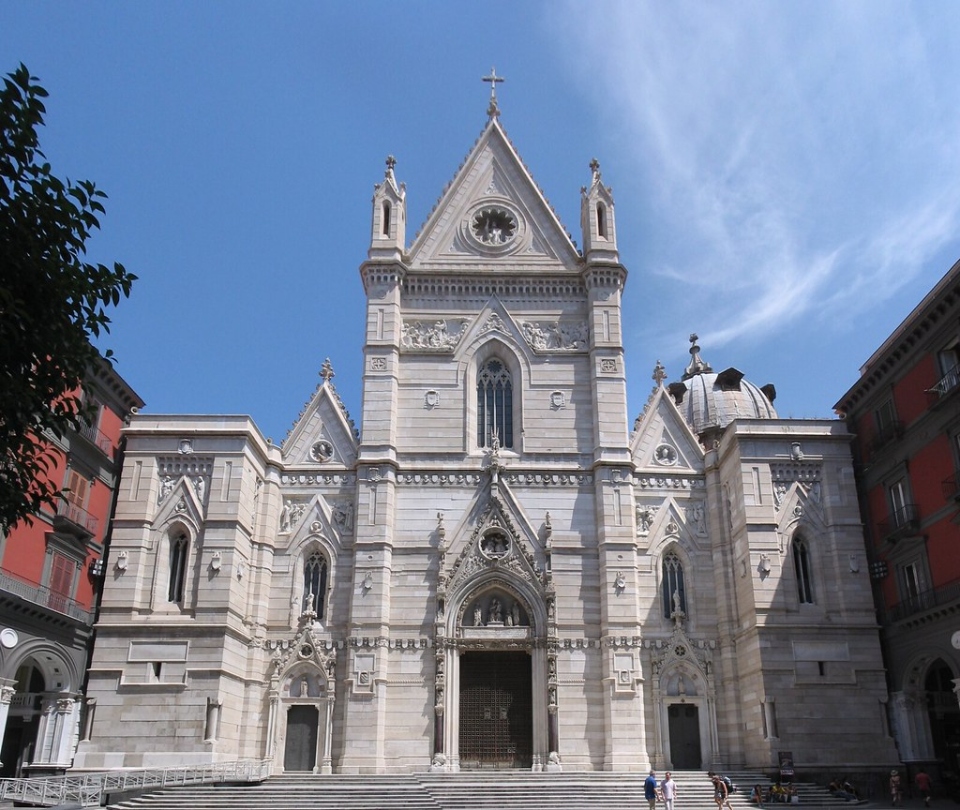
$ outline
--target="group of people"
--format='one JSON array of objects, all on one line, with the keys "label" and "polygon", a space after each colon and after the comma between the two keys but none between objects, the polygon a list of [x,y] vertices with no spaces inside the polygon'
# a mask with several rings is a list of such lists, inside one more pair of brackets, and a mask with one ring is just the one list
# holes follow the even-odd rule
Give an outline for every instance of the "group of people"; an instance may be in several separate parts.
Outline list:
[{"label": "group of people", "polygon": [[665,810],[673,810],[676,796],[676,784],[672,777],[670,771],[666,772],[665,777],[658,783],[655,771],[651,770],[644,783],[644,794],[649,806],[649,810],[655,810],[656,802],[661,801],[665,804]]},{"label": "group of people", "polygon": [[758,807],[763,807],[764,803],[795,803],[799,801],[797,789],[791,784],[786,784],[776,781],[765,793],[761,784],[755,784],[751,792],[750,801]]},{"label": "group of people", "polygon": [[[931,802],[931,778],[921,766],[914,778],[914,783],[920,795],[923,798],[925,807],[929,807]],[[889,782],[889,786],[891,797],[891,803],[893,807],[903,807],[903,789],[900,775],[897,769],[891,771]]]}]

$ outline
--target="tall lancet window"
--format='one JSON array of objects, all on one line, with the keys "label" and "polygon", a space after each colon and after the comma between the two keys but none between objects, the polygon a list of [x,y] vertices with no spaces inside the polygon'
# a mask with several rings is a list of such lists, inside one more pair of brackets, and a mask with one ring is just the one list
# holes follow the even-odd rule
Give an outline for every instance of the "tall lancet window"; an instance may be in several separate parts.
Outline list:
[{"label": "tall lancet window", "polygon": [[170,538],[169,569],[168,602],[180,604],[183,600],[189,542],[186,533],[181,533]]},{"label": "tall lancet window", "polygon": [[796,536],[793,542],[793,553],[797,582],[799,602],[810,604],[814,603],[809,553],[807,546],[802,537]]},{"label": "tall lancet window", "polygon": [[671,552],[663,558],[662,577],[662,601],[664,618],[671,618],[674,612],[678,611],[686,613],[685,589],[682,562],[675,553]]},{"label": "tall lancet window", "polygon": [[478,405],[477,409],[478,425],[477,444],[481,447],[492,447],[494,434],[498,438],[500,446],[506,448],[513,448],[513,392],[510,374],[502,361],[496,358],[487,360],[479,371],[477,385]]},{"label": "tall lancet window", "polygon": [[[318,551],[314,551],[304,561],[304,578],[303,603],[304,609],[311,608],[317,615],[318,619],[324,619],[324,600],[327,588],[328,567],[325,557]],[[312,600],[307,602],[309,596]]]}]

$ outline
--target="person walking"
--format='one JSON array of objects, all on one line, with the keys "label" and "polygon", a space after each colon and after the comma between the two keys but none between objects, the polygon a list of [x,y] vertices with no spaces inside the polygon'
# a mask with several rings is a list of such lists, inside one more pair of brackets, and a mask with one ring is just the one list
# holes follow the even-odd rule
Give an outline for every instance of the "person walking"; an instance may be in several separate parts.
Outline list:
[{"label": "person walking", "polygon": [[658,788],[655,770],[650,770],[649,774],[644,783],[644,793],[649,806],[649,810],[655,810]]},{"label": "person walking", "polygon": [[666,772],[665,777],[660,784],[660,792],[665,805],[665,810],[674,810],[674,800],[676,797],[676,784],[672,777],[670,772]]},{"label": "person walking", "polygon": [[921,766],[914,779],[916,786],[923,798],[925,807],[929,807],[931,799],[931,781],[929,776],[925,771],[925,769]]},{"label": "person walking", "polygon": [[717,775],[712,775],[712,780],[714,791],[714,801],[716,802],[718,810],[722,810],[725,806],[728,810],[732,810],[729,802],[727,786],[721,777]]},{"label": "person walking", "polygon": [[890,772],[889,786],[891,797],[891,803],[893,807],[902,806],[903,802],[902,795],[901,779],[898,771],[895,769]]}]

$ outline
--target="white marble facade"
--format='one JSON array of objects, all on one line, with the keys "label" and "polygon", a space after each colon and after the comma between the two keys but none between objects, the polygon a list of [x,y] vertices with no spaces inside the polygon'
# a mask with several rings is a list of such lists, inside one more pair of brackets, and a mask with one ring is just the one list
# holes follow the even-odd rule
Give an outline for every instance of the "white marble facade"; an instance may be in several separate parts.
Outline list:
[{"label": "white marble facade", "polygon": [[[846,434],[841,421],[779,420],[767,394],[730,369],[714,375],[694,347],[684,383],[668,385],[658,364],[651,398],[635,423],[627,415],[621,297],[627,274],[619,259],[614,202],[596,164],[582,196],[582,250],[577,249],[507,139],[494,105],[487,125],[411,246],[405,240],[405,188],[396,182],[392,158],[374,196],[370,249],[360,272],[367,297],[360,431],[355,430],[324,363],[321,383],[282,445],[273,445],[244,417],[139,416],[132,419],[88,692],[90,714],[75,766],[90,769],[270,757],[277,771],[371,773],[483,767],[635,771],[655,768],[771,766],[784,749],[803,765],[875,765],[897,761],[886,719],[886,692]],[[736,399],[738,417],[723,416],[723,405]]]}]

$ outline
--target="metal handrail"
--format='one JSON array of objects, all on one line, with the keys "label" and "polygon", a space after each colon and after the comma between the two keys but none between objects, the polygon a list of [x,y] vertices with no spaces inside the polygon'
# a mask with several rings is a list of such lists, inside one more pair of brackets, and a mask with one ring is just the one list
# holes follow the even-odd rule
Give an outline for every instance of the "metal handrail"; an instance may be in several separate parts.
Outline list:
[{"label": "metal handrail", "polygon": [[87,625],[92,623],[93,614],[74,599],[52,591],[49,587],[26,581],[17,575],[5,570],[0,570],[0,590],[13,594],[29,602],[70,617]]},{"label": "metal handrail", "polygon": [[210,763],[193,766],[176,766],[159,769],[122,770],[61,776],[0,780],[0,800],[22,802],[40,806],[51,806],[71,802],[87,806],[101,806],[103,794],[129,791],[159,789],[178,786],[232,782],[262,782],[270,775],[272,760],[239,760],[230,762]]}]

